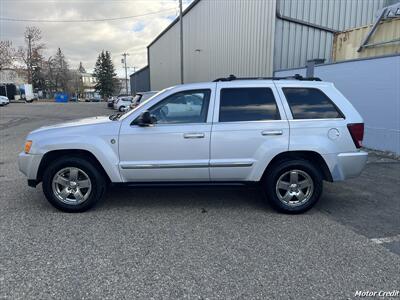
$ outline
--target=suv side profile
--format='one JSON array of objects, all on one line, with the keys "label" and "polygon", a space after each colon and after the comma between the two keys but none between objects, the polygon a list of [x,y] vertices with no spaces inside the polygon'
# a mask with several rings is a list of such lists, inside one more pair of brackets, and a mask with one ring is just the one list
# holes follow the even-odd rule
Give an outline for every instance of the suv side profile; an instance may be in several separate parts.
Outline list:
[{"label": "suv side profile", "polygon": [[311,208],[322,195],[323,181],[339,181],[359,175],[366,163],[367,153],[360,150],[364,127],[362,118],[346,98],[331,83],[301,77],[262,79],[238,79],[231,76],[210,82],[179,85],[164,90],[127,113],[108,117],[97,117],[41,128],[30,133],[27,138],[24,151],[19,155],[19,168],[28,178],[28,185],[35,186],[41,182],[45,196],[54,207],[69,212],[81,212],[93,207],[102,198],[108,184],[119,184],[132,186],[155,184],[258,184],[274,208],[287,213],[301,213]]}]

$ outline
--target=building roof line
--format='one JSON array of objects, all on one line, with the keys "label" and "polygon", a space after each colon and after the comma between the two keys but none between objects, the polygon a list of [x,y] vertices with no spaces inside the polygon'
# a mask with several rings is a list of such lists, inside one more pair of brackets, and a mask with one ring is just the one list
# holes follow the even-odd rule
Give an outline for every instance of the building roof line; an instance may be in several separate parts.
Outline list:
[{"label": "building roof line", "polygon": [[[153,40],[147,47],[148,48],[151,46],[158,40],[177,23],[178,23],[179,19],[179,16],[178,16]],[[185,16],[195,5],[201,1],[202,0],[195,0],[182,12],[183,16]]]},{"label": "building roof line", "polygon": [[147,68],[149,68],[149,66],[147,65],[145,66],[140,69],[129,75],[130,77],[134,76],[134,75],[139,73],[143,71]]}]

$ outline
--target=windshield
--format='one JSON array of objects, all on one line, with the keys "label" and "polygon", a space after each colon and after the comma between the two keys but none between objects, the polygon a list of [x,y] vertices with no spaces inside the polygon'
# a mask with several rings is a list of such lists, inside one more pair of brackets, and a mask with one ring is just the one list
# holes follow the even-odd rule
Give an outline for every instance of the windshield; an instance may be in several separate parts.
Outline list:
[{"label": "windshield", "polygon": [[164,89],[155,94],[149,98],[144,100],[139,103],[139,105],[128,111],[120,116],[119,117],[118,119],[122,120],[124,119],[134,112],[140,108],[146,103],[150,100],[157,96],[162,94],[166,92],[172,88],[174,87],[170,87],[165,89]]}]

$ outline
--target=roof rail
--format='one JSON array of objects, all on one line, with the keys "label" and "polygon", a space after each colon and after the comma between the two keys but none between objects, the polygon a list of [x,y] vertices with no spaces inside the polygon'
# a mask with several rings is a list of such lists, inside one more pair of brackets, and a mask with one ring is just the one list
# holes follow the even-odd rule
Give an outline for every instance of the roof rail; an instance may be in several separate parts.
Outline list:
[{"label": "roof rail", "polygon": [[311,81],[321,81],[321,79],[317,77],[304,77],[299,74],[296,74],[292,76],[278,77],[237,77],[232,74],[225,78],[218,78],[212,81],[215,82],[227,81],[242,80],[290,80]]}]

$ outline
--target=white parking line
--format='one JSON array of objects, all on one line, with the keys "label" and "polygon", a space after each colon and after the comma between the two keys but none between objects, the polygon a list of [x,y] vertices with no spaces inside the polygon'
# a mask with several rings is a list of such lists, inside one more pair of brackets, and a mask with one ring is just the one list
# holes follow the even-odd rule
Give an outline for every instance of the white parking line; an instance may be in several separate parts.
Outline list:
[{"label": "white parking line", "polygon": [[377,238],[372,238],[371,241],[377,244],[381,244],[395,242],[400,242],[400,234],[398,235],[393,236],[389,237]]}]

